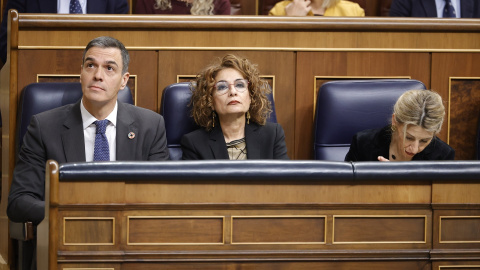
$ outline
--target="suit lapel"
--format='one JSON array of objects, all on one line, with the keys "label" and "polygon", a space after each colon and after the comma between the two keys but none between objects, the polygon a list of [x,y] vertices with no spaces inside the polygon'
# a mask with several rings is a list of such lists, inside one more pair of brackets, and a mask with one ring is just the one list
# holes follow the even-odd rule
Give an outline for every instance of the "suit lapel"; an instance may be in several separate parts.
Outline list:
[{"label": "suit lapel", "polygon": [[87,14],[101,14],[105,13],[106,7],[106,1],[104,0],[87,0]]},{"label": "suit lapel", "polygon": [[210,132],[209,145],[213,155],[214,159],[229,159],[227,150],[224,137],[220,127],[219,128],[218,126],[213,128]]},{"label": "suit lapel", "polygon": [[245,129],[246,144],[247,150],[247,158],[250,159],[260,159],[261,157],[261,149],[263,149],[262,145],[263,139],[259,137],[259,135],[257,131],[259,127],[258,125],[251,123],[253,124],[246,124]]},{"label": "suit lapel", "polygon": [[437,17],[436,6],[435,0],[422,0],[424,1],[420,1],[420,2],[423,6],[426,16],[427,17]]},{"label": "suit lapel", "polygon": [[[136,152],[137,148],[137,143],[138,139],[141,134],[138,134],[138,127],[135,126],[135,122],[133,118],[129,112],[129,108],[124,104],[122,102],[118,102],[117,122],[116,133],[116,160],[136,160],[137,158]],[[128,135],[134,135],[133,138]]]},{"label": "suit lapel", "polygon": [[65,162],[80,162],[86,160],[85,153],[84,135],[83,128],[83,124],[80,109],[80,102],[77,102],[72,108],[65,121],[64,124],[65,129],[63,130],[61,135],[63,147],[65,155]]},{"label": "suit lapel", "polygon": [[473,11],[474,5],[473,0],[462,0],[460,1],[461,9],[461,14],[460,14],[462,18],[472,18],[473,16]]}]

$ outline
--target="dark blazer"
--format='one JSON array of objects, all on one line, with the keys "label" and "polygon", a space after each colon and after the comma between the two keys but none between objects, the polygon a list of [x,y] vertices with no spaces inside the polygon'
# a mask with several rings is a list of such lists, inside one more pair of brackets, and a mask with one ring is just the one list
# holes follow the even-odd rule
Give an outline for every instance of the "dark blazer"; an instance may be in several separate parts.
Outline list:
[{"label": "dark blazer", "polygon": [[[71,104],[38,114],[33,116],[24,139],[13,175],[13,179],[8,200],[7,214],[12,221],[19,222],[31,221],[37,224],[44,218],[44,189],[45,165],[47,160],[52,159],[60,163],[71,162],[81,162],[86,160],[85,156],[84,133],[79,101],[75,104]],[[163,117],[152,111],[119,102],[117,115],[116,138],[116,160],[123,161],[148,160],[165,160],[169,158]],[[132,139],[127,138],[130,131],[137,135]]]},{"label": "dark blazer", "polygon": [[[57,13],[57,0],[7,0],[2,23],[0,30],[0,60],[5,64],[7,57],[7,32],[8,10],[11,9],[15,9],[20,13]],[[87,0],[87,14],[125,14],[129,13],[128,0]]]},{"label": "dark blazer", "polygon": [[[437,17],[437,10],[435,0],[393,0],[390,9],[389,16],[400,17]],[[461,12],[461,18],[480,18],[480,1],[476,0],[460,0]]]},{"label": "dark blazer", "polygon": [[[365,130],[357,133],[353,138],[349,151],[345,157],[345,161],[378,161],[378,156],[382,156],[388,159],[389,155],[389,148],[391,140],[391,136],[390,125],[383,128]],[[454,160],[455,150],[435,136],[428,146],[421,152],[413,156],[412,160]]]},{"label": "dark blazer", "polygon": [[[247,151],[247,159],[288,159],[284,132],[280,124],[267,122],[264,126],[253,123],[245,125],[245,135]],[[224,159],[229,159],[227,148],[221,127],[217,124],[210,132],[202,128],[189,133],[183,136],[181,140],[181,145],[183,153],[182,159],[187,160],[201,160]]]}]

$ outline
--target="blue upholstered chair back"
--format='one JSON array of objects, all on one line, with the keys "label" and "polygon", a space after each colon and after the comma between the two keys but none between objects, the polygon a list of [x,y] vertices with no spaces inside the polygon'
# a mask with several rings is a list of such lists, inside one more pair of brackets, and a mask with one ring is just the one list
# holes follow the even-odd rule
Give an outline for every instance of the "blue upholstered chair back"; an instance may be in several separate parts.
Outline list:
[{"label": "blue upholstered chair back", "polygon": [[398,79],[383,79],[381,80],[353,80],[331,81],[324,84],[320,87],[316,103],[316,108],[314,126],[314,159],[319,160],[324,160],[343,161],[351,143],[352,137],[358,132],[362,130],[386,126],[391,118],[394,104],[400,95],[406,91],[417,89],[425,89],[425,85],[421,82],[416,80]]},{"label": "blue upholstered chair back", "polygon": [[[164,118],[165,122],[166,130],[167,143],[171,160],[180,160],[182,156],[182,153],[180,145],[180,141],[183,135],[200,128],[200,127],[196,125],[191,115],[191,107],[189,107],[191,96],[190,83],[186,82],[175,83],[168,86],[164,89],[161,102],[160,113]],[[270,101],[272,106],[272,112],[267,120],[270,122],[277,122],[274,103],[272,93],[267,96]]]},{"label": "blue upholstered chair back", "polygon": [[[18,122],[18,146],[21,146],[23,139],[32,116],[39,113],[79,101],[82,96],[81,84],[78,82],[49,82],[45,83],[33,83],[26,86],[22,92],[18,109],[17,124]],[[125,103],[133,104],[133,99],[128,85],[125,89],[119,91],[118,100]]]}]

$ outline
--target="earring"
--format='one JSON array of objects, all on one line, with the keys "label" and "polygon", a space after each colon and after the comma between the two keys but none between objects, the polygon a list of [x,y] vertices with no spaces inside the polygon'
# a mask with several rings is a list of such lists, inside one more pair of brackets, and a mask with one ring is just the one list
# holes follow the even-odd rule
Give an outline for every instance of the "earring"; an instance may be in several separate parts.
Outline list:
[{"label": "earring", "polygon": [[215,121],[215,111],[212,111],[212,127],[214,127]]},{"label": "earring", "polygon": [[392,132],[395,132],[396,130],[397,129],[395,125],[391,125],[391,128]]},{"label": "earring", "polygon": [[248,112],[247,110],[246,116],[247,120],[247,124],[249,124],[250,116],[249,110]]}]

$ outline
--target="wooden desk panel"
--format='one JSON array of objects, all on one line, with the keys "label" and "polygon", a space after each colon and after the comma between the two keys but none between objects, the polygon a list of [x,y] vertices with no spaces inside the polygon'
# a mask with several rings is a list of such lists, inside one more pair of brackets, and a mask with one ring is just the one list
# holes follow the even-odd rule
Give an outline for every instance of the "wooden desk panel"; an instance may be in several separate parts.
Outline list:
[{"label": "wooden desk panel", "polygon": [[[355,261],[355,269],[403,269],[432,269],[451,266],[460,267],[467,262],[478,264],[480,211],[476,199],[478,180],[450,181],[431,179],[418,182],[399,179],[389,181],[364,179],[353,182],[344,180],[334,181],[323,179],[302,182],[296,179],[277,181],[247,179],[234,181],[230,179],[203,180],[195,179],[130,179],[102,181],[60,181],[56,163],[51,163],[46,186],[51,188],[49,215],[50,244],[57,252],[50,250],[51,258],[59,267],[72,267],[127,269],[162,266],[184,269],[198,269],[199,264],[208,269],[301,269],[305,267],[324,267],[328,269],[349,269]],[[39,225],[40,234],[45,229]],[[92,196],[79,196],[88,193]]]},{"label": "wooden desk panel", "polygon": [[[357,18],[304,18],[208,16],[154,16],[17,14],[13,12],[11,25],[9,59],[0,73],[0,104],[3,119],[2,138],[2,199],[0,215],[5,221],[6,200],[14,166],[15,149],[16,113],[19,94],[24,85],[34,82],[39,74],[77,74],[81,63],[80,54],[87,42],[100,35],[110,35],[121,40],[132,54],[131,74],[137,75],[137,105],[158,111],[161,94],[164,86],[177,81],[177,75],[193,75],[214,56],[220,56],[228,52],[240,52],[259,64],[262,74],[275,78],[276,106],[279,121],[285,129],[289,157],[296,159],[312,159],[312,125],[314,102],[314,93],[319,86],[314,84],[331,79],[386,77],[409,77],[420,80],[428,87],[438,91],[445,100],[449,100],[449,94],[454,93],[450,102],[449,123],[445,125],[440,137],[451,142],[457,151],[459,159],[472,158],[472,135],[466,132],[478,118],[474,99],[465,109],[461,98],[472,89],[471,97],[476,97],[476,87],[468,87],[469,82],[476,81],[480,77],[477,58],[479,53],[480,25],[478,19]],[[0,253],[4,259],[9,257],[6,229],[1,236]],[[462,91],[449,91],[451,86]]]}]

